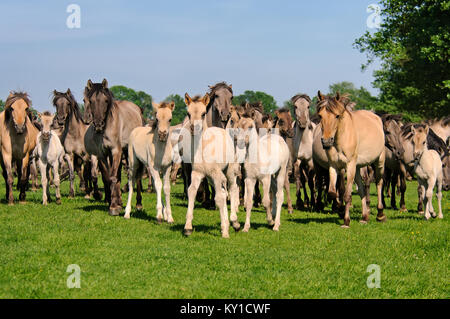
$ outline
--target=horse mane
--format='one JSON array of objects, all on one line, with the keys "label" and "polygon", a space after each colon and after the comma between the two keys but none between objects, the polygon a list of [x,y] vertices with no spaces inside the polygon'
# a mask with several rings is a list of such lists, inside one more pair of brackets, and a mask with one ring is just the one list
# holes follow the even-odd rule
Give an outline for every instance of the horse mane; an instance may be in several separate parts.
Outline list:
[{"label": "horse mane", "polygon": [[328,95],[324,96],[322,100],[318,101],[317,106],[317,113],[319,113],[324,107],[328,111],[334,114],[341,113],[342,111],[350,113],[345,106],[350,102],[350,100],[347,93],[343,95],[341,95],[339,101],[336,100],[334,96],[332,96]]},{"label": "horse mane", "polygon": [[319,114],[314,114],[310,116],[310,121],[316,124],[319,124],[321,120],[319,116],[317,115]]},{"label": "horse mane", "polygon": [[291,98],[291,102],[294,103],[299,99],[302,98],[306,100],[310,103],[312,102],[311,98],[306,94],[298,94],[296,95]]},{"label": "horse mane", "polygon": [[4,109],[6,110],[10,108],[17,100],[22,99],[24,100],[28,107],[29,106],[30,108],[31,104],[31,101],[29,97],[28,93],[24,92],[20,92],[14,91],[15,92],[11,92],[10,96],[8,96],[7,100],[6,100]]},{"label": "horse mane", "polygon": [[284,108],[281,108],[277,110],[279,114],[280,113],[289,113],[290,115],[290,110],[288,108],[282,107]]},{"label": "horse mane", "polygon": [[436,151],[440,154],[441,158],[447,156],[449,152],[448,151],[447,146],[443,140],[430,128],[428,132],[427,139],[427,143],[428,149],[431,149]]},{"label": "horse mane", "polygon": [[59,92],[55,90],[53,93],[53,98],[52,102],[55,107],[56,107],[56,103],[59,98],[63,97],[67,99],[69,103],[72,114],[74,114],[77,121],[82,121],[82,115],[80,109],[76,100],[72,93],[63,92]]},{"label": "horse mane", "polygon": [[172,101],[167,102],[165,101],[163,102],[161,102],[158,108],[170,108],[171,106]]},{"label": "horse mane", "polygon": [[203,100],[203,96],[199,95],[197,95],[191,98],[192,102],[201,102]]}]

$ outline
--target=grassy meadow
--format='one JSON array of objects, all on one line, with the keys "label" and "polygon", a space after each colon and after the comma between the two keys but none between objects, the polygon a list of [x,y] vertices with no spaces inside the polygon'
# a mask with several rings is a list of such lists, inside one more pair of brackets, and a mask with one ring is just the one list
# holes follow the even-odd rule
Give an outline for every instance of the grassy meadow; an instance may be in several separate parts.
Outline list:
[{"label": "grassy meadow", "polygon": [[[361,205],[359,197],[354,194],[351,229],[341,229],[342,221],[328,210],[323,213],[296,211],[291,216],[283,208],[280,233],[267,228],[263,208],[253,209],[252,226],[249,233],[236,232],[230,227],[230,239],[221,239],[219,212],[196,206],[194,217],[194,233],[189,239],[182,235],[187,204],[182,195],[182,181],[172,188],[172,207],[175,225],[156,224],[155,194],[143,194],[144,211],[138,212],[133,208],[131,220],[108,216],[106,203],[85,199],[79,190],[75,199],[68,199],[68,181],[62,183],[62,206],[52,202],[47,206],[41,205],[42,190],[27,193],[27,204],[6,205],[4,181],[1,177],[0,187],[0,298],[450,298],[450,270],[449,193],[444,193],[443,202],[444,219],[425,220],[417,214],[417,182],[408,182],[407,195],[407,213],[386,209],[387,222],[382,224],[375,221],[375,189],[372,185],[372,215],[368,225],[359,224]],[[369,289],[365,283],[370,273],[366,271],[370,264],[379,264],[381,272],[381,288]],[[69,289],[66,284],[69,274],[67,266],[75,263],[81,268],[81,289]],[[245,214],[241,206],[239,219],[243,227]],[[292,196],[295,186],[291,185]],[[123,197],[126,204],[127,192]],[[435,211],[438,203],[434,200]]]}]

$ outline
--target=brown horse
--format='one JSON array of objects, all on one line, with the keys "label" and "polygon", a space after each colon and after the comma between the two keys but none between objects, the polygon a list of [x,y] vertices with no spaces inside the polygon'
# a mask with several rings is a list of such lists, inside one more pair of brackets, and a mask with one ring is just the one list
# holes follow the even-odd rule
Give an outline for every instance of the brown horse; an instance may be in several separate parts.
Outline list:
[{"label": "brown horse", "polygon": [[115,100],[112,93],[109,89],[107,80],[105,79],[100,83],[94,83],[89,79],[85,91],[85,102],[86,110],[90,115],[88,116],[92,121],[84,137],[84,142],[87,153],[97,157],[105,187],[105,198],[109,205],[109,214],[115,216],[119,215],[122,207],[121,191],[120,184],[121,178],[122,154],[128,155],[127,149],[130,135],[132,130],[137,127],[144,125],[141,109],[132,102]]},{"label": "brown horse", "polygon": [[29,171],[29,162],[30,156],[36,145],[38,131],[31,121],[29,117],[31,102],[27,94],[22,92],[11,92],[6,101],[4,111],[0,113],[1,154],[1,158],[0,162],[6,183],[6,198],[10,205],[14,203],[14,199],[12,191],[13,183],[13,178],[12,167],[15,162],[18,174],[18,184],[20,192],[19,199],[23,203],[26,198],[26,189],[28,185]]},{"label": "brown horse", "polygon": [[[86,196],[89,197],[93,188],[93,195],[96,200],[100,200],[102,196],[98,189],[97,180],[97,157],[87,154],[84,143],[80,143],[84,138],[89,126],[82,121],[82,116],[77,102],[69,89],[65,92],[53,91],[53,104],[56,109],[55,124],[57,124],[58,130],[61,130],[60,139],[66,153],[65,158],[69,165],[69,170],[77,165],[77,160],[80,159],[84,165],[82,177],[85,182],[85,186]],[[73,172],[70,176],[70,197],[74,197],[74,179]]]},{"label": "brown horse", "polygon": [[207,107],[206,119],[208,127],[216,127],[225,128],[227,124],[230,114],[232,103],[233,93],[231,84],[229,85],[223,81],[212,86],[209,86],[210,90],[209,95],[210,97],[210,101]]},{"label": "brown horse", "polygon": [[326,153],[330,167],[330,185],[329,194],[333,197],[337,197],[335,189],[337,174],[341,169],[345,169],[347,176],[346,187],[344,197],[345,205],[344,228],[348,228],[350,223],[350,207],[352,199],[352,186],[355,179],[358,186],[358,192],[362,201],[362,223],[367,223],[370,216],[370,209],[367,207],[365,189],[360,172],[360,168],[375,163],[375,172],[378,196],[378,221],[385,221],[386,217],[383,212],[382,197],[382,190],[385,155],[385,140],[382,122],[378,116],[369,111],[361,110],[349,112],[340,98],[339,92],[334,97],[322,95],[319,90],[318,97],[317,112],[321,119],[322,136],[321,141]]}]

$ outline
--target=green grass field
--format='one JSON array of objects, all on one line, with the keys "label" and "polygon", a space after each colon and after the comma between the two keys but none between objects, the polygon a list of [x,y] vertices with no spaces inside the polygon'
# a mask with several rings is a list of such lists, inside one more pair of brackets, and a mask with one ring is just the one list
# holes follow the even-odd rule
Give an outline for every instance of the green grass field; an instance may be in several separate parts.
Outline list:
[{"label": "green grass field", "polygon": [[[339,228],[342,223],[335,214],[296,211],[290,217],[283,208],[280,232],[274,232],[266,226],[265,214],[261,208],[253,210],[250,233],[235,232],[230,228],[230,239],[221,239],[218,210],[210,211],[197,207],[194,216],[194,234],[186,239],[182,234],[187,204],[182,198],[182,183],[172,187],[172,207],[175,225],[157,225],[155,218],[155,194],[144,194],[144,212],[137,213],[133,208],[131,220],[108,216],[106,204],[85,199],[79,191],[75,199],[68,199],[68,181],[64,182],[62,189],[63,198],[60,206],[53,202],[45,207],[41,205],[41,191],[27,193],[27,203],[7,206],[4,199],[4,182],[1,178],[0,191],[0,298],[446,298],[450,298],[449,219],[449,192],[443,195],[444,220],[426,220],[416,212],[417,201],[416,182],[409,182],[407,192],[407,214],[387,209],[388,222],[382,224],[375,221],[375,190],[372,186],[372,215],[369,225],[359,224],[361,204],[359,197],[354,194],[351,229]],[[369,289],[365,283],[369,274],[366,270],[369,264],[378,264],[381,270],[381,289]],[[81,267],[81,289],[68,289],[66,283],[69,274],[66,269],[72,263]],[[239,219],[243,226],[245,215],[241,207]],[[438,205],[434,199],[435,211]],[[125,204],[127,194],[123,194]]]}]

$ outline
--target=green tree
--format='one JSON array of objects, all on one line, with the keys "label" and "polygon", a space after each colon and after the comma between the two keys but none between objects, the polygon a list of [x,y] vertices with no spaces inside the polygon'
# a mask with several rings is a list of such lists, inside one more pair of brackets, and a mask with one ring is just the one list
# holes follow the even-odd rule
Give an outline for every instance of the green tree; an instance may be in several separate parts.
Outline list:
[{"label": "green tree", "polygon": [[278,107],[274,98],[270,95],[264,92],[256,91],[251,91],[247,90],[242,94],[234,97],[233,100],[233,105],[239,105],[245,102],[254,103],[261,101],[263,105],[265,113],[273,113]]},{"label": "green tree", "polygon": [[374,72],[374,86],[380,89],[380,102],[389,108],[393,108],[424,117],[441,116],[450,114],[450,0],[380,0],[383,21],[379,30],[373,33],[367,32],[361,37],[355,40],[354,46],[361,52],[367,55],[367,63],[361,67],[365,68],[376,59],[381,59],[381,69]]},{"label": "green tree", "polygon": [[143,111],[144,118],[150,118],[152,114],[152,96],[142,91],[136,91],[130,88],[120,85],[114,86],[110,88],[116,99],[121,100],[125,100],[130,101],[141,107]]},{"label": "green tree", "polygon": [[5,103],[1,98],[0,100],[0,111],[1,113],[4,109]]},{"label": "green tree", "polygon": [[171,101],[175,102],[175,108],[172,114],[172,120],[171,124],[174,125],[181,123],[183,121],[187,114],[187,107],[184,101],[184,98],[177,94],[173,95],[174,94],[170,95],[164,99],[165,102],[169,102]]},{"label": "green tree", "polygon": [[329,86],[329,94],[335,95],[337,91],[341,94],[345,93],[349,94],[350,99],[356,103],[356,109],[372,109],[374,110],[379,108],[379,102],[377,97],[372,96],[368,90],[361,86],[358,90],[352,82],[343,81],[343,82],[334,83]]}]

